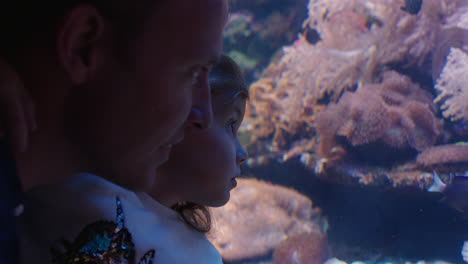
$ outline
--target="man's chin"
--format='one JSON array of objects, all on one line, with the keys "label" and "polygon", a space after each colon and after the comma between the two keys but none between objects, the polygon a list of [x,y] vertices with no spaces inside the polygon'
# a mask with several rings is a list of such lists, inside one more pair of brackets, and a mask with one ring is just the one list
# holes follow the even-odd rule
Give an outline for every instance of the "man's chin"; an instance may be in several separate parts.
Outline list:
[{"label": "man's chin", "polygon": [[169,160],[171,149],[171,147],[170,147],[163,146],[159,148],[156,154],[155,161],[154,159],[155,165],[158,168]]},{"label": "man's chin", "polygon": [[229,202],[230,198],[230,194],[231,193],[227,192],[222,199],[220,199],[214,200],[208,204],[206,204],[206,206],[213,207],[220,207],[224,206]]}]

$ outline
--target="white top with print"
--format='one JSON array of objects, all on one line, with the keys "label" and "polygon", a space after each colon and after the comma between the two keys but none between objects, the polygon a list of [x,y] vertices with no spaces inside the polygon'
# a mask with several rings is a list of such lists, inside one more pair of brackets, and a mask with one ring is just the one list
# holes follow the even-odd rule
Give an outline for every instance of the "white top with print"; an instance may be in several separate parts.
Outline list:
[{"label": "white top with print", "polygon": [[70,242],[74,241],[78,235],[87,225],[100,220],[115,221],[116,217],[116,197],[120,199],[125,217],[125,226],[131,234],[136,254],[136,264],[149,250],[155,250],[154,264],[198,264],[222,264],[221,256],[210,242],[206,239],[205,235],[190,228],[182,221],[176,212],[162,205],[144,193],[137,193],[130,191],[100,177],[90,174],[80,174],[71,178],[64,184],[38,188],[26,194],[25,209],[22,219],[22,263],[51,263],[50,247],[60,245],[59,239],[64,239]]}]

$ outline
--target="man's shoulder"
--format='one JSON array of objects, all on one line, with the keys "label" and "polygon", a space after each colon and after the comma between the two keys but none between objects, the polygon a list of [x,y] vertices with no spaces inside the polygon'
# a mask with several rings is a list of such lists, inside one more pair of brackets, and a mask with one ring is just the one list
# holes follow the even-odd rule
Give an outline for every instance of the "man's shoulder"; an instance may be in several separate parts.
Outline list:
[{"label": "man's shoulder", "polygon": [[22,216],[22,236],[30,253],[39,256],[49,256],[54,247],[62,247],[64,242],[68,245],[84,243],[88,240],[92,242],[94,238],[104,238],[109,237],[111,233],[119,228],[118,222],[124,220],[124,213],[122,208],[133,207],[132,211],[137,211],[142,206],[134,193],[94,175],[83,174],[72,178],[61,184],[38,188],[25,193],[25,210]]},{"label": "man's shoulder", "polygon": [[56,229],[60,226],[73,225],[68,228],[92,221],[101,220],[113,220],[115,215],[115,200],[117,196],[122,200],[134,200],[131,192],[124,189],[99,177],[88,174],[81,174],[70,178],[64,183],[36,188],[24,194],[25,213],[23,217],[30,224],[46,227],[56,224]]}]

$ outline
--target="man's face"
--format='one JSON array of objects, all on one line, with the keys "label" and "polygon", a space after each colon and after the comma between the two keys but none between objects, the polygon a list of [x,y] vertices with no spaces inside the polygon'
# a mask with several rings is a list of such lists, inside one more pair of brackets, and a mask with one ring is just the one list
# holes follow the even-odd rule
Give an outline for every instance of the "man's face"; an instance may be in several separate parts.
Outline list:
[{"label": "man's face", "polygon": [[[113,180],[123,186],[133,189],[143,190],[151,187],[156,168],[168,159],[170,146],[181,140],[187,122],[205,122],[204,127],[212,120],[209,88],[206,80],[210,67],[220,55],[222,46],[222,32],[227,14],[227,0],[171,0],[165,2],[153,13],[144,26],[141,33],[136,34],[136,39],[130,42],[123,60],[115,54],[114,43],[109,43],[109,52],[103,52],[102,59],[94,79],[82,87],[77,87],[74,92],[77,96],[71,101],[73,129],[71,134],[89,158],[92,172]],[[191,120],[188,113],[195,108],[201,111],[198,120]]]}]

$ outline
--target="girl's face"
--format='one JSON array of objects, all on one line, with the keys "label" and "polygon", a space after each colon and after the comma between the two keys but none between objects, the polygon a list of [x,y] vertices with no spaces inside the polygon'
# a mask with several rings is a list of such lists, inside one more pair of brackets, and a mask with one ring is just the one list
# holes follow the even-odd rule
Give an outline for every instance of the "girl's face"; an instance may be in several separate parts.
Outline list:
[{"label": "girl's face", "polygon": [[184,140],[172,149],[169,161],[159,168],[157,172],[156,183],[151,194],[155,199],[170,207],[177,202],[191,202],[207,206],[221,206],[228,202],[231,190],[236,186],[236,177],[240,176],[240,166],[247,157],[246,151],[240,144],[237,137],[237,131],[243,119],[247,97],[242,94],[233,96],[234,89],[221,89],[213,94],[212,100],[214,116],[213,124],[210,128],[202,130],[194,126],[187,128]]}]

